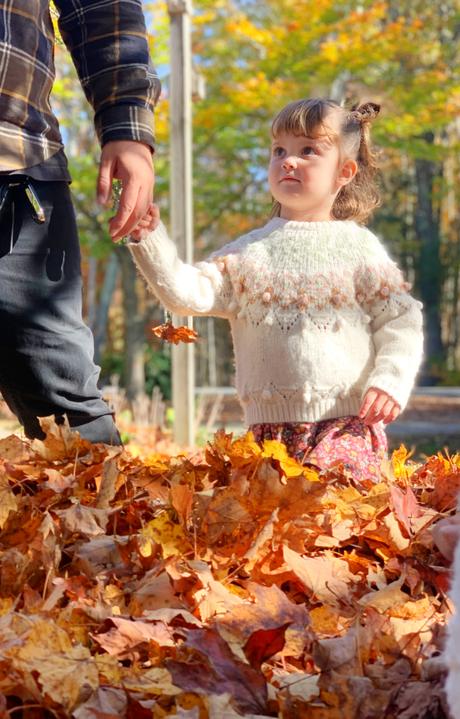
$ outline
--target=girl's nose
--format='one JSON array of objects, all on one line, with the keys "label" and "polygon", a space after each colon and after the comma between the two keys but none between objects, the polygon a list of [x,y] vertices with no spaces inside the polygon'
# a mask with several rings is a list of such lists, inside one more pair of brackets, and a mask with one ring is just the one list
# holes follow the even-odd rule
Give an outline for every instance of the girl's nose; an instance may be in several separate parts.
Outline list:
[{"label": "girl's nose", "polygon": [[295,157],[291,156],[287,157],[286,157],[282,165],[283,169],[287,171],[291,169],[294,169],[297,165],[297,163]]}]

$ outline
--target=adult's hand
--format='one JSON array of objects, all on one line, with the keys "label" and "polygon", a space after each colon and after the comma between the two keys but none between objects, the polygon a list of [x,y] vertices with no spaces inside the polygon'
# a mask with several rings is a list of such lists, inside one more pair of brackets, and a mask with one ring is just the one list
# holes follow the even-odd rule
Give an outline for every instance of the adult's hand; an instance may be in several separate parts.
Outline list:
[{"label": "adult's hand", "polygon": [[155,177],[150,146],[140,142],[129,140],[109,141],[102,149],[97,187],[97,196],[99,203],[105,206],[111,202],[112,184],[113,179],[119,179],[123,185],[117,213],[109,222],[109,231],[113,241],[117,241],[129,234],[146,214],[152,201]]}]

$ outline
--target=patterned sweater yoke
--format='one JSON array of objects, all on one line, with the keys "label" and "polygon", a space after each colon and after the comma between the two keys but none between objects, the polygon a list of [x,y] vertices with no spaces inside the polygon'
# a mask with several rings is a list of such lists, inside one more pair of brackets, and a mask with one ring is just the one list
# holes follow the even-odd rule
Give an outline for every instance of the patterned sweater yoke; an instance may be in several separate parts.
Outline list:
[{"label": "patterned sweater yoke", "polygon": [[363,396],[371,386],[384,390],[404,408],[413,386],[423,353],[422,305],[409,294],[410,286],[377,237],[367,229],[351,221],[299,222],[274,218],[265,225],[237,239],[211,255],[207,261],[189,265],[181,261],[162,224],[141,243],[130,243],[129,247],[138,268],[155,294],[168,309],[180,315],[212,315],[227,318],[231,325],[235,354],[237,391],[248,423],[269,422],[308,422],[358,413]]}]

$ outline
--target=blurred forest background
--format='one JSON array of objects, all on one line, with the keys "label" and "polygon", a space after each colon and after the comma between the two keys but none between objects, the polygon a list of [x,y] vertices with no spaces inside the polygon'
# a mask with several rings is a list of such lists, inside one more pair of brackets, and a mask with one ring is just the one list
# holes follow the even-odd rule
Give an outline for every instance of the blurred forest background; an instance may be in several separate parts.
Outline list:
[{"label": "blurred forest background", "polygon": [[[382,103],[381,115],[374,125],[374,140],[381,149],[382,203],[371,224],[414,286],[413,294],[425,303],[426,359],[419,380],[421,384],[458,385],[460,378],[460,160],[460,78],[459,74],[460,4],[457,0],[401,0],[349,2],[342,0],[194,0],[194,70],[204,83],[205,94],[194,98],[194,175],[195,259],[201,260],[213,249],[266,220],[271,204],[266,177],[269,149],[268,130],[272,116],[288,101],[312,95],[330,96],[350,102],[370,100]],[[170,349],[152,337],[151,327],[164,321],[162,307],[144,290],[125,246],[114,246],[107,235],[107,214],[94,201],[99,152],[93,129],[92,112],[85,100],[66,49],[58,39],[56,50],[57,79],[51,104],[60,118],[73,178],[72,189],[78,213],[83,253],[85,319],[94,331],[97,362],[102,366],[102,383],[117,377],[132,401],[157,385],[166,399],[170,397]],[[156,198],[167,225],[169,204],[168,115],[169,22],[165,2],[144,2],[153,59],[164,85],[156,113]],[[194,325],[203,339],[196,345],[197,386],[232,384],[231,338],[225,321],[199,318]]]}]

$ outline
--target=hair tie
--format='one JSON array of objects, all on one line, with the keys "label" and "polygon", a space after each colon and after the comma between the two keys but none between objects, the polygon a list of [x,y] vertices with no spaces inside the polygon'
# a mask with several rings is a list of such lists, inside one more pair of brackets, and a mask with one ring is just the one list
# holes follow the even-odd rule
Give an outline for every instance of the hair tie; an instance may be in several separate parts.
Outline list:
[{"label": "hair tie", "polygon": [[380,111],[381,107],[378,103],[368,102],[361,105],[352,107],[352,115],[356,120],[362,124],[367,123],[372,121],[376,118]]}]

